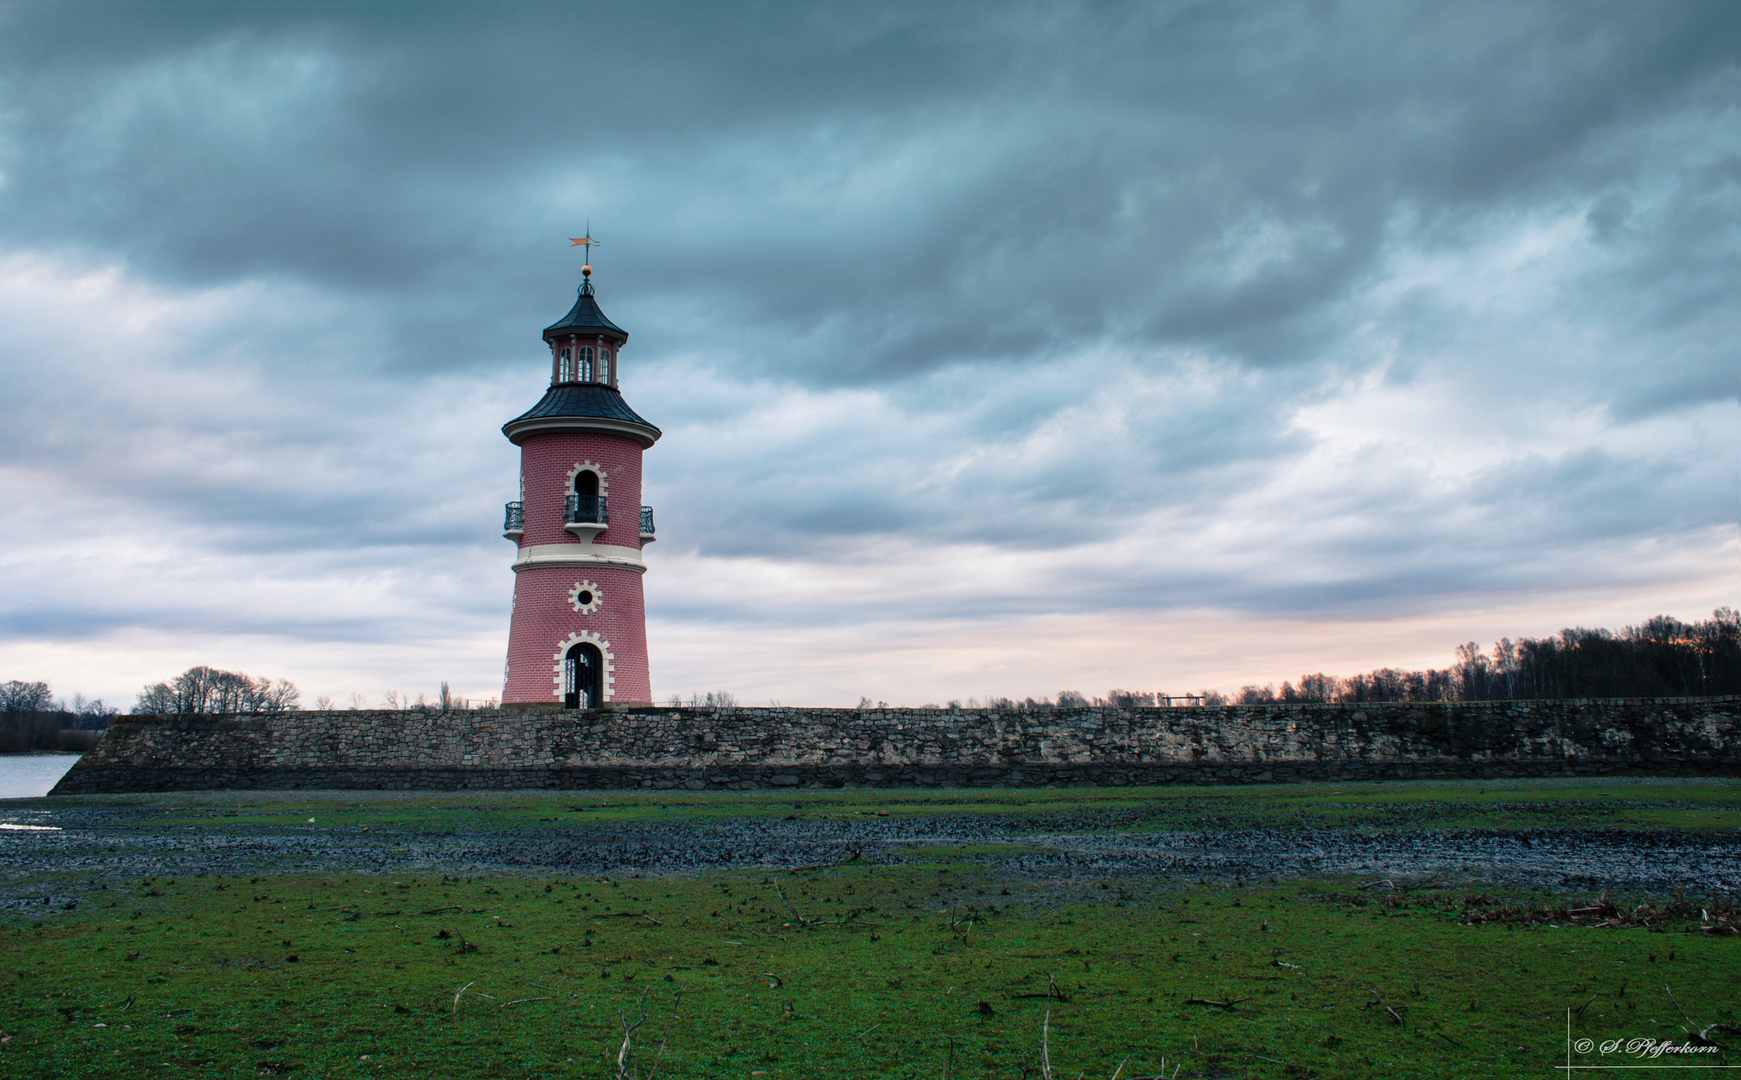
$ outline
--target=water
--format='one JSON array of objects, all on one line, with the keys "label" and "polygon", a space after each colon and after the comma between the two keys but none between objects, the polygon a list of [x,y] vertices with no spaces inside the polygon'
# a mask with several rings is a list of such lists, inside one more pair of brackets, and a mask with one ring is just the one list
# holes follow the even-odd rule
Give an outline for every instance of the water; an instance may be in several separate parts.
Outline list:
[{"label": "water", "polygon": [[49,791],[80,757],[79,753],[0,754],[0,799],[42,797]]}]

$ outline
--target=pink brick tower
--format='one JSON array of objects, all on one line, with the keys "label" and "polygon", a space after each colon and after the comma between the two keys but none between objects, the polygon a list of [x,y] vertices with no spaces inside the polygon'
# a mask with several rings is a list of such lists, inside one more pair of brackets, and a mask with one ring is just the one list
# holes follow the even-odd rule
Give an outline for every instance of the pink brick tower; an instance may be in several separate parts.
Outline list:
[{"label": "pink brick tower", "polygon": [[619,392],[619,354],[629,335],[605,318],[595,299],[590,266],[584,266],[579,296],[570,313],[542,333],[551,353],[552,375],[549,390],[533,408],[503,426],[503,433],[521,449],[520,500],[506,505],[505,536],[517,543],[515,588],[503,703],[558,703],[568,708],[597,708],[612,702],[651,703],[642,580],[644,546],[655,538],[652,510],[641,503],[642,452],[658,439],[661,431],[630,409]]}]

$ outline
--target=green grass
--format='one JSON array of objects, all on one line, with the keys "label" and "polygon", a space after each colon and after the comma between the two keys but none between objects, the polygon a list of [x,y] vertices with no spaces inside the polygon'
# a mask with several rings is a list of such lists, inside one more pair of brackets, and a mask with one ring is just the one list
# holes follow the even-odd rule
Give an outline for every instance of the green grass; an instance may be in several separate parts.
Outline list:
[{"label": "green grass", "polygon": [[[1671,1036],[1681,1025],[1663,982],[1706,1023],[1735,1020],[1741,941],[1686,932],[1460,925],[1446,893],[1370,894],[1343,882],[1169,890],[1140,879],[1054,883],[1021,881],[963,866],[929,864],[675,878],[444,880],[440,875],[157,880],[98,892],[75,913],[30,923],[14,919],[0,943],[6,1042],[0,1057],[11,1075],[117,1076],[146,1071],[219,1075],[528,1077],[613,1075],[621,1010],[647,1004],[643,1046],[655,1045],[681,988],[664,1074],[673,1077],[942,1077],[1003,1077],[1038,1076],[1041,1025],[1051,1004],[1050,1055],[1060,1075],[1108,1076],[1128,1054],[1127,1077],[1183,1065],[1182,1076],[1497,1077],[1544,1074],[1564,1053],[1565,1010],[1588,1004],[1574,1024],[1576,1037]],[[1375,990],[1403,1021],[1373,1006]],[[1241,1001],[1230,1010],[1190,1000]]]},{"label": "green grass", "polygon": [[796,812],[808,818],[850,818],[881,812],[889,816],[1008,815],[1042,818],[1097,813],[1116,815],[1119,831],[1221,828],[1525,829],[1549,826],[1625,829],[1741,829],[1741,781],[1731,779],[1649,780],[1611,779],[1407,782],[1076,789],[876,789],[692,793],[683,791],[458,793],[334,792],[208,792],[17,801],[16,806],[129,806],[151,827],[279,828],[302,824],[313,815],[321,827],[569,828],[580,822],[598,823],[784,817]]}]

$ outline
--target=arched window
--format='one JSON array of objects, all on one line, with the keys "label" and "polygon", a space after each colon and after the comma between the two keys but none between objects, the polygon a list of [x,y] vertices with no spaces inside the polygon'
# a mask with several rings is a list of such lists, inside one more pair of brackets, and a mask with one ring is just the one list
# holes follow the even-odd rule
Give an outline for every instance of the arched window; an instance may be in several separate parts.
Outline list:
[{"label": "arched window", "polygon": [[570,523],[589,523],[602,524],[607,520],[605,513],[605,501],[600,495],[600,479],[598,474],[588,469],[582,469],[574,475],[572,493],[567,500],[566,521]]},{"label": "arched window", "polygon": [[599,351],[599,369],[600,381],[607,385],[613,384],[612,353],[610,349],[601,347]]},{"label": "arched window", "polygon": [[572,366],[571,351],[569,347],[562,347],[559,356],[559,382],[567,382],[572,380]]},{"label": "arched window", "polygon": [[592,347],[582,346],[578,348],[577,381],[586,382],[592,382],[593,352]]}]

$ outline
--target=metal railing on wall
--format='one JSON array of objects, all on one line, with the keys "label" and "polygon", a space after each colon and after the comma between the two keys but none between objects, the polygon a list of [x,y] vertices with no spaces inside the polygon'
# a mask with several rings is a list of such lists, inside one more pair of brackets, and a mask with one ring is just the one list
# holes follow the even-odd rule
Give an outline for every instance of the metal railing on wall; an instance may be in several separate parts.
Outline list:
[{"label": "metal railing on wall", "polygon": [[608,524],[607,498],[603,496],[572,494],[566,495],[564,523]]}]

